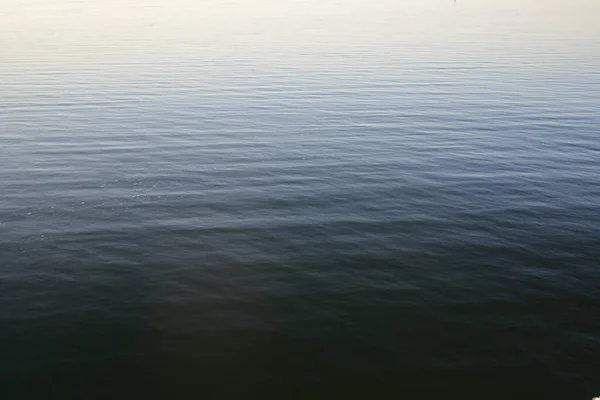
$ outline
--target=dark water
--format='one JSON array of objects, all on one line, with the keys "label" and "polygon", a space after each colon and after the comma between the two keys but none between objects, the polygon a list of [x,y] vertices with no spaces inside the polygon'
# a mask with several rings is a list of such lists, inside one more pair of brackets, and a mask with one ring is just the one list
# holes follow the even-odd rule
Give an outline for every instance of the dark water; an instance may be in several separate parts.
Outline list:
[{"label": "dark water", "polygon": [[461,393],[474,388],[492,394],[507,390],[558,393],[572,399],[600,395],[600,126],[600,7],[594,2],[492,2],[484,5],[466,1],[324,2],[191,3],[186,1],[141,3],[11,2],[0,18],[0,224],[0,386],[19,398],[15,383],[36,383],[35,389],[139,386],[179,391],[188,383],[225,383],[229,389],[257,383],[318,383],[347,388],[356,383],[385,383],[407,393]]}]

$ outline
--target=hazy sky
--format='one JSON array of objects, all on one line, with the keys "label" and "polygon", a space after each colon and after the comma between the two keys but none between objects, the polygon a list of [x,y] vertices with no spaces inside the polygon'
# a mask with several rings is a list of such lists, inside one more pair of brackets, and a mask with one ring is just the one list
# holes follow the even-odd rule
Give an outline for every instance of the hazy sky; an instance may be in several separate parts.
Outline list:
[{"label": "hazy sky", "polygon": [[595,44],[600,35],[600,0],[458,0],[456,4],[451,0],[91,0],[4,0],[0,14],[0,45],[5,51],[5,56],[33,49],[41,51],[48,46],[65,50],[93,46],[120,48],[169,47],[185,43],[219,47],[243,43],[258,45],[268,43],[303,47],[334,46],[403,41],[439,43],[444,41],[499,40],[526,43],[532,35],[538,43],[541,36],[558,42]]}]

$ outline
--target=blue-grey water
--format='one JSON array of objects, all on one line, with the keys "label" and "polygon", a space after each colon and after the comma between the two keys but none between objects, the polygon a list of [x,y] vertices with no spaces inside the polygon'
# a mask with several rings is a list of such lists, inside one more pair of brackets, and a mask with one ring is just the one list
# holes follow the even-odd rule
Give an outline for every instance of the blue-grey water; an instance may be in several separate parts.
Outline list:
[{"label": "blue-grey water", "polygon": [[185,383],[224,383],[229,387],[258,383],[395,384],[400,391],[435,389],[448,394],[476,386],[493,394],[502,389],[561,393],[574,400],[600,394],[600,2],[516,1],[361,0],[205,1],[42,2],[9,0],[0,13],[0,369],[4,389],[15,383],[110,386],[134,382],[174,389]]}]

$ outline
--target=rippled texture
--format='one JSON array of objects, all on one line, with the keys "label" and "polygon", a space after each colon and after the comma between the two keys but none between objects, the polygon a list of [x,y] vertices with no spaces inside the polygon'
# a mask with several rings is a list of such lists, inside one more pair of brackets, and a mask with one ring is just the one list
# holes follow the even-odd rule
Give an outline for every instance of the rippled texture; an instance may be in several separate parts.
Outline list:
[{"label": "rippled texture", "polygon": [[264,383],[395,383],[400,391],[437,389],[450,395],[474,386],[494,393],[506,389],[565,394],[578,399],[600,394],[600,366],[600,140],[600,4],[592,1],[558,2],[386,1],[203,1],[43,2],[9,0],[0,18],[0,355],[0,371],[7,382],[27,381],[75,386],[98,380],[107,386],[138,382],[177,389],[187,382]]}]

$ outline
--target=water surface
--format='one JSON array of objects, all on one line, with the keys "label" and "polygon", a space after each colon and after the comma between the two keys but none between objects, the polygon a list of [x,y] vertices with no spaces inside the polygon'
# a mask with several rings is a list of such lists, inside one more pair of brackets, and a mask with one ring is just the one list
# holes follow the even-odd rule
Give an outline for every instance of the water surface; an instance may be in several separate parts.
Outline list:
[{"label": "water surface", "polygon": [[25,1],[9,0],[0,14],[0,369],[7,386],[16,381],[119,384],[137,379],[175,388],[182,382],[271,383],[394,383],[399,390],[437,388],[449,394],[476,385],[492,392],[508,388],[563,393],[576,399],[599,394],[600,356],[600,140],[600,2],[439,0],[270,1]]}]

